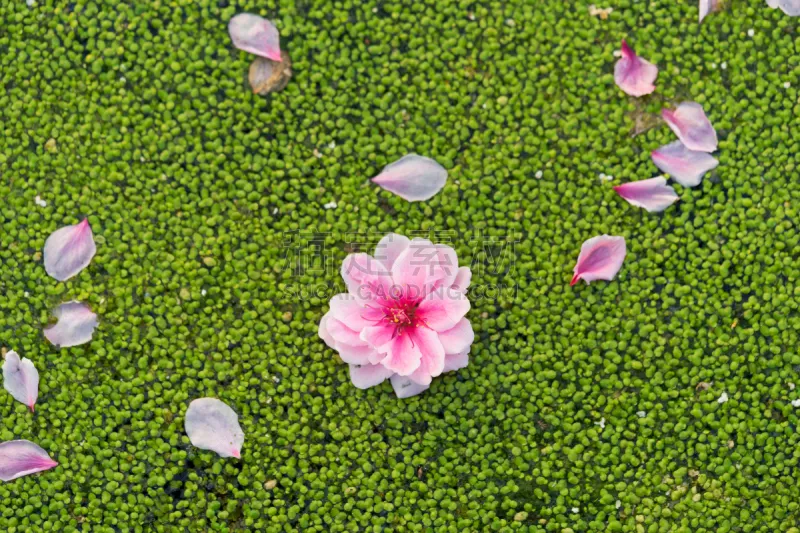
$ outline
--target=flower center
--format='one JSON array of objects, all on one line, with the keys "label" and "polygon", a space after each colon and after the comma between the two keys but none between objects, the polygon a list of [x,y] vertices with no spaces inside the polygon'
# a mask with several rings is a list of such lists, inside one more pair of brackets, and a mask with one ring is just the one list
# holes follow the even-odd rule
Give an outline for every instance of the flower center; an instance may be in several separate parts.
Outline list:
[{"label": "flower center", "polygon": [[386,319],[397,327],[409,327],[413,325],[414,321],[414,308],[412,307],[405,306],[398,308],[388,308],[385,310],[386,314]]}]

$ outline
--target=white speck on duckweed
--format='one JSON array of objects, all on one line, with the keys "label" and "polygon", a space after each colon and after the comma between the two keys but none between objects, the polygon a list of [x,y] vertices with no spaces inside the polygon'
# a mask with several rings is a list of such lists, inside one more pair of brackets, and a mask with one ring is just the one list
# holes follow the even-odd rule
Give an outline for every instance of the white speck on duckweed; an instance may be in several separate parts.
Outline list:
[{"label": "white speck on duckweed", "polygon": [[35,202],[38,206],[42,207],[46,207],[47,206],[47,202],[42,199],[38,194],[35,198]]},{"label": "white speck on duckweed", "polygon": [[747,34],[749,37],[753,37],[755,35],[755,31],[753,29],[749,29],[747,33]]},{"label": "white speck on duckweed", "polygon": [[729,398],[726,392],[723,392],[719,398],[718,397],[717,402],[721,404],[726,403],[729,399]]},{"label": "white speck on duckweed", "polygon": [[783,83],[784,88],[789,89],[791,86],[791,82],[787,81]]},{"label": "white speck on duckweed", "polygon": [[605,423],[606,423],[604,416],[599,422],[595,422],[595,425],[597,425],[602,429],[606,428],[605,427]]},{"label": "white speck on duckweed", "polygon": [[535,176],[536,179],[540,179],[543,177],[543,173],[541,170],[537,170],[539,171],[536,171]]},{"label": "white speck on duckweed", "polygon": [[800,399],[796,399],[792,401],[791,404],[794,407],[800,407]]},{"label": "white speck on duckweed", "polygon": [[577,507],[573,507],[572,509],[571,507],[571,512],[575,514],[579,513],[580,511],[581,510]]},{"label": "white speck on duckweed", "polygon": [[646,412],[644,411],[639,411],[635,414],[640,418],[644,418],[646,416]]},{"label": "white speck on duckweed", "polygon": [[206,296],[207,295],[207,291],[204,289],[201,290],[201,295],[204,296]]},{"label": "white speck on duckweed", "polygon": [[331,202],[324,204],[323,208],[324,207],[326,209],[334,209],[338,207],[338,205],[336,201],[331,201]]},{"label": "white speck on duckweed", "polygon": [[722,62],[720,66],[723,70],[727,69],[727,64],[726,62]]}]

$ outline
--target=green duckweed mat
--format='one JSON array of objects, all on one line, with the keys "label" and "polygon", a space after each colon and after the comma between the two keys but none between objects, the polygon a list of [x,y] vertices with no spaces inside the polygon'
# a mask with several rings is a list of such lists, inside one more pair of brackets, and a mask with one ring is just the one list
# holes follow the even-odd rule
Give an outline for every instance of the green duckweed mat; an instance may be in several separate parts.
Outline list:
[{"label": "green duckweed mat", "polygon": [[[41,444],[60,465],[55,469],[0,485],[0,530],[7,532],[423,532],[798,532],[800,489],[798,415],[800,353],[798,218],[800,43],[797,21],[757,0],[733,0],[699,25],[697,1],[609,0],[596,5],[614,9],[606,19],[590,13],[588,1],[454,1],[94,1],[13,0],[0,6],[0,198],[0,345],[34,361],[42,377],[36,412],[0,393],[0,440],[27,439]],[[388,382],[364,392],[351,386],[346,366],[316,335],[330,295],[345,288],[337,270],[348,251],[366,250],[388,231],[451,242],[462,265],[473,264],[472,324],[476,333],[468,368],[439,377],[422,395],[399,401]],[[657,113],[686,99],[702,104],[720,136],[719,166],[694,190],[675,186],[682,200],[659,215],[624,203],[610,187],[659,174],[648,152],[675,139]],[[231,47],[226,21],[243,10],[275,19],[295,73],[285,90],[263,97],[252,94],[245,78],[252,57]],[[192,448],[182,426],[187,403],[200,396],[217,396],[236,409],[246,436],[241,461]],[[411,151],[435,158],[450,171],[446,188],[428,202],[408,203],[368,182],[384,165]],[[91,221],[99,251],[89,268],[65,284],[46,277],[40,252],[48,234],[85,216]],[[601,233],[626,236],[629,254],[615,281],[568,286],[581,242]],[[73,299],[88,303],[102,321],[90,344],[58,351],[41,335],[56,304]],[[654,95],[634,100],[614,86],[613,67],[622,37],[661,69]]]}]

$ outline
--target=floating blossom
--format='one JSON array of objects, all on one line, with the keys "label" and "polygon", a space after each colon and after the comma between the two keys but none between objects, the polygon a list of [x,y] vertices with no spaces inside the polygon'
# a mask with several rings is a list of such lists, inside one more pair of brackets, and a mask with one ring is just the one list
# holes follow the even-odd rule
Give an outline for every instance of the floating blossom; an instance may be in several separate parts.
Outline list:
[{"label": "floating blossom", "polygon": [[680,141],[675,141],[651,152],[651,157],[656,166],[661,170],[669,175],[682,186],[689,187],[697,186],[702,180],[705,173],[717,167],[719,163],[717,159],[708,153],[690,150]]},{"label": "floating blossom", "polygon": [[46,451],[36,444],[27,440],[16,440],[0,443],[0,479],[7,482],[20,477],[51,469],[59,464],[50,458]]},{"label": "floating blossom", "polygon": [[240,458],[242,446],[244,442],[244,434],[239,424],[237,415],[233,409],[223,402],[215,398],[202,398],[191,401],[185,417],[185,430],[191,442],[195,447],[216,452],[219,456]]},{"label": "floating blossom", "polygon": [[447,179],[447,170],[438,163],[432,159],[411,153],[386,166],[378,176],[374,177],[372,181],[384,189],[395,194],[408,201],[422,201],[430,199],[444,187]]},{"label": "floating blossom", "polygon": [[650,179],[627,183],[612,187],[618,194],[632,205],[643,208],[649,212],[659,212],[664,210],[675,202],[679,200],[679,197],[672,187],[666,185],[666,179],[662,177],[658,177]]},{"label": "floating blossom", "polygon": [[701,23],[708,14],[715,11],[719,8],[720,2],[719,0],[699,0],[699,22]]},{"label": "floating blossom", "polygon": [[800,16],[800,0],[767,0],[768,6],[772,8],[779,8],[786,14],[790,16]]},{"label": "floating blossom", "polygon": [[281,54],[279,42],[279,32],[272,22],[257,15],[246,13],[236,14],[230,21],[228,27],[230,36],[235,47],[246,52],[279,62],[281,61]]},{"label": "floating blossom", "polygon": [[628,45],[624,39],[622,43],[621,59],[616,62],[614,75],[617,86],[629,95],[637,97],[652,93],[655,89],[654,83],[658,75],[658,68],[653,64],[639,57],[635,53]]},{"label": "floating blossom", "polygon": [[330,310],[320,321],[319,334],[329,347],[337,351],[344,362],[349,364],[351,381],[358,388],[369,388],[389,379],[398,397],[404,398],[418,394],[428,388],[433,378],[445,372],[467,367],[470,347],[475,337],[470,322],[464,317],[471,306],[465,294],[472,274],[467,267],[459,268],[455,251],[450,247],[418,238],[411,240],[398,234],[388,234],[379,242],[374,257],[363,253],[349,255],[343,263],[342,274],[349,292],[334,296],[330,302]]},{"label": "floating blossom", "polygon": [[59,281],[64,281],[76,275],[89,265],[96,252],[96,248],[88,218],[77,224],[61,228],[52,233],[46,240],[43,251],[45,270],[50,276]]},{"label": "floating blossom", "polygon": [[678,105],[674,111],[666,109],[662,111],[662,116],[669,126],[676,134],[682,143],[690,150],[708,152],[714,152],[717,148],[717,134],[703,110],[702,106],[694,102],[685,102]]},{"label": "floating blossom", "polygon": [[28,406],[33,412],[38,396],[39,374],[32,362],[27,358],[20,359],[18,354],[14,350],[7,352],[3,366],[3,383],[5,390],[9,392],[16,400]]},{"label": "floating blossom", "polygon": [[574,275],[569,285],[575,285],[581,278],[588,283],[599,279],[606,280],[612,280],[621,268],[626,254],[626,245],[624,237],[618,236],[601,235],[589,239],[583,243],[577,262],[574,268]]},{"label": "floating blossom", "polygon": [[76,346],[89,342],[92,338],[93,332],[99,323],[96,315],[85,304],[75,301],[71,301],[60,305],[53,313],[58,320],[56,324],[44,330],[45,337],[53,344],[61,348]]}]

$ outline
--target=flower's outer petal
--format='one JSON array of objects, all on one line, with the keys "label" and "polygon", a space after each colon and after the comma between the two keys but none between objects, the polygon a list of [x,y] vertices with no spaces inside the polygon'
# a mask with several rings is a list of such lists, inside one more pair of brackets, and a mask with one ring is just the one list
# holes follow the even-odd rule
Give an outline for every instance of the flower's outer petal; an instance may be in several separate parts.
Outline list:
[{"label": "flower's outer petal", "polygon": [[96,315],[86,305],[76,301],[71,301],[60,305],[53,313],[58,320],[56,324],[44,330],[44,334],[48,341],[60,348],[65,348],[80,345],[91,341],[93,333],[99,323]]},{"label": "flower's outer petal", "polygon": [[12,350],[7,353],[3,365],[3,372],[4,388],[18,401],[28,406],[33,412],[38,396],[39,374],[32,362],[26,358],[20,359],[17,353]]},{"label": "flower's outer petal", "polygon": [[355,365],[351,364],[349,367],[350,378],[354,386],[360,389],[366,389],[378,385],[393,375],[393,372],[387,369],[381,364],[373,364]]},{"label": "flower's outer petal", "polygon": [[281,61],[279,32],[272,22],[257,15],[246,13],[236,14],[230,21],[228,27],[230,36],[235,47],[239,49],[277,62]]},{"label": "flower's outer petal", "polygon": [[430,199],[444,187],[447,179],[447,170],[438,163],[432,159],[411,153],[385,167],[380,174],[371,180],[384,189],[395,194],[408,201],[422,201]]},{"label": "flower's outer petal", "polygon": [[672,187],[666,184],[666,179],[662,177],[658,177],[650,179],[627,183],[613,187],[614,191],[632,205],[643,208],[649,212],[659,212],[664,210],[675,202],[679,200],[679,197]]},{"label": "flower's outer petal", "polygon": [[626,94],[637,97],[652,93],[655,89],[654,83],[658,75],[658,68],[653,64],[637,56],[633,50],[629,47],[624,39],[622,42],[622,56],[617,62],[615,66],[615,81],[618,87],[623,90]]},{"label": "flower's outer petal", "polygon": [[699,22],[701,23],[708,14],[717,10],[719,6],[719,0],[699,0]]},{"label": "flower's outer petal", "polygon": [[374,324],[373,315],[372,311],[364,306],[365,302],[348,293],[342,293],[334,296],[329,302],[331,318],[335,319],[346,325],[349,329],[360,332],[361,330]]},{"label": "flower's outer petal", "polygon": [[405,296],[410,299],[417,300],[421,298],[437,287],[450,287],[458,274],[458,261],[455,251],[447,245],[435,245],[426,239],[415,238],[410,243],[408,247],[398,256],[392,268],[392,279],[396,288],[401,288]]},{"label": "flower's outer petal", "polygon": [[447,289],[439,289],[426,296],[419,306],[416,312],[416,316],[423,321],[426,326],[438,332],[443,332],[455,327],[470,309],[470,303],[466,296],[462,293]]},{"label": "flower's outer petal", "polygon": [[328,321],[330,316],[330,312],[324,315],[320,321],[318,332],[319,336],[323,339],[327,346],[333,349],[336,349],[335,341],[331,335],[328,330]]},{"label": "flower's outer petal", "polygon": [[446,355],[445,359],[445,363],[443,371],[444,373],[453,371],[461,369],[467,367],[469,362],[469,350],[463,352],[455,354],[450,354]]},{"label": "flower's outer petal", "polygon": [[347,255],[342,265],[341,273],[350,294],[362,301],[373,300],[379,301],[388,298],[392,293],[392,277],[390,271],[386,269],[383,263],[364,253],[356,253]]},{"label": "flower's outer petal", "polygon": [[50,458],[47,452],[35,443],[25,440],[16,440],[0,443],[0,480],[7,482],[20,477],[50,469],[58,465],[58,463]]},{"label": "flower's outer petal", "polygon": [[336,344],[335,348],[338,349],[342,343],[352,346],[367,346],[366,342],[360,339],[360,332],[354,330],[348,327],[342,322],[331,316],[329,316],[326,322],[328,332],[335,342]]},{"label": "flower's outer petal", "polygon": [[800,16],[800,0],[767,0],[769,7],[775,8],[779,8],[786,14],[790,16]]},{"label": "flower's outer petal", "polygon": [[425,327],[420,327],[414,329],[409,332],[415,345],[419,348],[421,355],[420,365],[410,376],[412,380],[421,385],[429,385],[433,377],[439,376],[443,372],[445,357],[445,351],[439,338],[438,334],[434,331]]},{"label": "flower's outer petal", "polygon": [[376,359],[380,360],[383,357],[375,351],[371,346],[353,346],[340,343],[336,343],[336,349],[340,357],[345,363],[352,364],[361,365],[370,363]]},{"label": "flower's outer petal", "polygon": [[396,336],[391,345],[385,357],[381,362],[387,369],[402,376],[407,376],[411,374],[420,366],[422,355],[418,346],[412,340],[409,334],[404,333]]},{"label": "flower's outer petal", "polygon": [[239,458],[244,440],[244,434],[238,422],[238,416],[234,410],[223,402],[215,398],[200,398],[192,401],[187,410],[185,418],[185,430],[193,446],[201,449],[215,451],[220,457],[234,457]]},{"label": "flower's outer petal", "polygon": [[474,332],[470,322],[467,318],[462,318],[454,327],[439,333],[439,339],[443,346],[446,354],[454,354],[468,351],[474,339]]},{"label": "flower's outer petal", "polygon": [[96,248],[92,232],[88,219],[84,219],[81,223],[61,228],[52,233],[45,242],[43,253],[44,264],[47,274],[59,281],[64,281],[76,275],[89,265],[96,252]]},{"label": "flower's outer petal", "polygon": [[374,258],[383,263],[387,270],[391,271],[394,264],[398,256],[409,246],[410,240],[405,236],[393,233],[389,233],[382,238],[376,247]]},{"label": "flower's outer petal", "polygon": [[583,243],[577,262],[574,268],[574,275],[570,284],[574,285],[578,280],[582,279],[588,283],[597,279],[609,280],[613,279],[620,269],[626,254],[626,245],[624,237],[618,236],[601,235],[589,239]]},{"label": "flower's outer petal", "polygon": [[360,334],[360,339],[379,352],[384,353],[388,352],[396,335],[396,328],[389,325],[378,324],[363,329]]},{"label": "flower's outer petal", "polygon": [[420,385],[408,377],[394,375],[389,379],[398,398],[403,399],[417,395],[423,392],[430,387],[427,385]]},{"label": "flower's outer petal", "polygon": [[718,143],[716,132],[705,114],[701,105],[694,102],[685,102],[678,105],[676,110],[662,109],[662,116],[669,126],[687,148],[694,151],[711,152],[716,151]]},{"label": "flower's outer petal", "polygon": [[454,280],[451,286],[451,289],[462,292],[462,293],[466,293],[469,286],[471,282],[472,273],[470,267],[460,267]]},{"label": "flower's outer petal", "polygon": [[690,150],[680,141],[675,141],[651,152],[651,157],[656,166],[662,171],[668,174],[676,181],[684,187],[693,187],[699,185],[705,173],[717,167],[719,163],[717,159],[708,153]]}]

